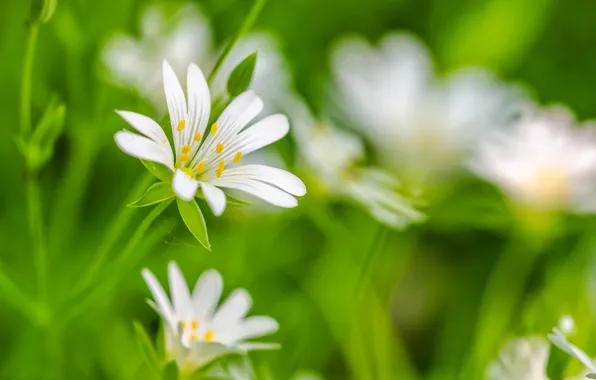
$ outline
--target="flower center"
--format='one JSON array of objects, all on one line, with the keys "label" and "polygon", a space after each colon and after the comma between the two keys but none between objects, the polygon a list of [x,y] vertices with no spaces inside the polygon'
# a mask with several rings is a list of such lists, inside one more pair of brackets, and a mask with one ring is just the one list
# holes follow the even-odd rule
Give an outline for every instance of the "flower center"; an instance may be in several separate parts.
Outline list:
[{"label": "flower center", "polygon": [[203,333],[201,332],[200,327],[199,320],[187,320],[181,321],[181,325],[183,330],[183,334],[191,341],[198,341],[202,340],[208,342],[212,342],[214,339],[215,333],[213,329],[208,329]]},{"label": "flower center", "polygon": [[556,167],[546,167],[537,171],[529,180],[526,187],[527,195],[533,202],[539,205],[555,207],[562,206],[570,194],[571,191],[569,178],[566,172],[560,168]]}]

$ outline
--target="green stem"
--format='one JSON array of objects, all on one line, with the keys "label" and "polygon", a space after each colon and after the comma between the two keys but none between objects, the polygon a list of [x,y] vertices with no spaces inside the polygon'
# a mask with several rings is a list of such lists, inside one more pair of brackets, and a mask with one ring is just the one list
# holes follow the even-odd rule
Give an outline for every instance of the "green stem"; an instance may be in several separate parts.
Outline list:
[{"label": "green stem", "polygon": [[374,267],[374,263],[382,253],[382,249],[386,242],[389,235],[389,230],[384,226],[379,224],[376,231],[373,236],[371,247],[367,256],[366,256],[362,265],[362,270],[356,286],[356,293],[358,297],[364,290],[370,280],[370,273]]},{"label": "green stem", "polygon": [[150,211],[136,229],[118,260],[114,262],[112,266],[114,270],[110,271],[110,276],[106,278],[101,287],[96,288],[93,292],[88,293],[81,302],[80,302],[70,310],[68,312],[64,319],[66,323],[80,313],[90,302],[104,291],[112,286],[118,281],[124,271],[122,268],[130,266],[128,262],[131,256],[135,251],[142,240],[147,235],[147,231],[151,225],[171,203],[172,199],[159,204]]},{"label": "green stem", "polygon": [[38,292],[40,301],[44,306],[47,299],[47,252],[45,242],[42,207],[41,199],[38,180],[34,177],[29,179],[27,183],[27,189],[29,212],[29,217],[30,231],[34,249],[34,260],[37,273],[38,283]]},{"label": "green stem", "polygon": [[12,303],[15,308],[17,309],[30,319],[33,323],[42,324],[45,317],[45,315],[40,314],[40,311],[35,303],[27,294],[23,293],[19,287],[15,283],[0,266],[0,294],[2,295],[2,299],[8,303]]},{"label": "green stem", "polygon": [[212,83],[228,55],[229,55],[231,51],[240,38],[251,28],[267,0],[255,0],[248,14],[240,28],[236,34],[228,44],[225,49],[219,57],[208,79],[209,83]]},{"label": "green stem", "polygon": [[32,73],[38,34],[39,30],[39,25],[36,23],[32,23],[29,28],[29,32],[27,40],[26,50],[21,83],[20,122],[21,134],[23,136],[27,136],[31,131],[31,91]]},{"label": "green stem", "polygon": [[539,251],[528,247],[524,244],[520,245],[517,236],[510,245],[500,256],[487,282],[480,309],[480,313],[476,325],[475,339],[472,346],[473,351],[462,373],[461,379],[481,378],[487,365],[498,353],[498,349],[507,333],[515,313],[523,297],[523,293],[527,283],[527,279],[537,259]]},{"label": "green stem", "polygon": [[[69,299],[75,298],[86,289],[90,284],[94,282],[101,268],[107,259],[108,255],[112,250],[119,239],[125,231],[131,220],[136,210],[138,209],[122,205],[116,217],[111,221],[109,230],[107,232],[91,262],[80,279],[75,285]],[[136,199],[141,196],[150,184],[154,181],[154,177],[148,173],[144,173],[134,186],[127,197],[126,205],[132,200]]]}]

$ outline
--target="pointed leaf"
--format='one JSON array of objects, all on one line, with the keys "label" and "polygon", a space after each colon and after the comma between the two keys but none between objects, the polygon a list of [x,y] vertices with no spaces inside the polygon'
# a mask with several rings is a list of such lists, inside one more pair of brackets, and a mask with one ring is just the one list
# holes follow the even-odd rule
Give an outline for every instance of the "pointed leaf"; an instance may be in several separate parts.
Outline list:
[{"label": "pointed leaf", "polygon": [[163,380],[177,380],[179,376],[179,370],[177,365],[175,361],[171,361],[165,365],[162,372],[162,376]]},{"label": "pointed leaf", "polygon": [[30,12],[31,22],[35,23],[38,22],[45,23],[49,22],[55,11],[57,3],[57,0],[32,0]]},{"label": "pointed leaf", "polygon": [[128,205],[131,207],[144,207],[152,205],[174,198],[175,196],[170,183],[158,182],[149,187],[143,196],[137,200]]},{"label": "pointed leaf", "polygon": [[135,332],[135,336],[140,350],[145,360],[153,372],[154,372],[158,375],[160,374],[159,367],[160,361],[150,340],[144,328],[138,321],[134,321],[133,324]]},{"label": "pointed leaf", "polygon": [[233,70],[228,79],[227,86],[228,93],[233,97],[237,96],[248,89],[252,80],[254,70],[256,65],[257,57],[257,52],[254,52],[243,60],[237,67]]},{"label": "pointed leaf", "polygon": [[187,202],[177,198],[178,207],[183,220],[189,230],[193,235],[206,249],[210,250],[210,245],[208,237],[207,229],[204,217],[198,205],[194,200]]},{"label": "pointed leaf", "polygon": [[173,176],[173,172],[169,168],[162,164],[156,163],[151,161],[141,160],[146,169],[163,182],[171,183]]}]

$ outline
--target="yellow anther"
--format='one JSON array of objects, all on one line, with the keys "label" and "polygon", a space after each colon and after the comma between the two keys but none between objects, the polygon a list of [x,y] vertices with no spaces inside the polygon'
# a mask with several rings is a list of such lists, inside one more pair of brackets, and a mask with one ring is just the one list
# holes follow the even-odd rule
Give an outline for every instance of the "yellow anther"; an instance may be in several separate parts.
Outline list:
[{"label": "yellow anther", "polygon": [[199,339],[198,335],[196,334],[192,334],[190,338],[192,340],[190,341],[195,341]]},{"label": "yellow anther", "polygon": [[192,330],[193,329],[198,329],[199,324],[198,321],[194,320],[191,323]]},{"label": "yellow anther", "polygon": [[185,128],[186,122],[185,120],[181,120],[178,125],[177,127],[177,131],[181,131]]},{"label": "yellow anther", "polygon": [[219,128],[217,123],[214,123],[211,128],[210,134],[215,135],[217,133],[218,129]]},{"label": "yellow anther", "polygon": [[184,145],[181,149],[182,153],[189,153],[191,151],[192,147],[189,145]]},{"label": "yellow anther", "polygon": [[201,137],[202,137],[200,132],[196,132],[194,136],[194,140],[197,142],[200,142],[201,141]]},{"label": "yellow anther", "polygon": [[205,340],[206,342],[210,342],[213,341],[214,335],[214,331],[210,329],[210,330],[207,331],[205,335]]},{"label": "yellow anther", "polygon": [[203,161],[201,161],[197,166],[197,168],[196,169],[199,174],[203,173],[206,167],[206,163]]},{"label": "yellow anther", "polygon": [[220,143],[218,145],[217,143],[216,149],[216,153],[220,154],[221,153],[222,153],[224,148],[224,144]]},{"label": "yellow anther", "polygon": [[239,163],[241,161],[243,157],[242,152],[237,152],[234,157],[233,162],[235,163]]},{"label": "yellow anther", "polygon": [[219,168],[216,172],[216,177],[219,178],[220,178],[223,173],[223,170],[219,170]]},{"label": "yellow anther", "polygon": [[223,160],[221,160],[218,165],[218,170],[219,170],[223,171],[225,168],[225,161]]},{"label": "yellow anther", "polygon": [[180,161],[186,161],[190,159],[190,154],[186,153],[182,154],[179,158]]},{"label": "yellow anther", "polygon": [[187,323],[186,321],[182,321],[181,324],[183,329],[186,329],[187,327]]}]

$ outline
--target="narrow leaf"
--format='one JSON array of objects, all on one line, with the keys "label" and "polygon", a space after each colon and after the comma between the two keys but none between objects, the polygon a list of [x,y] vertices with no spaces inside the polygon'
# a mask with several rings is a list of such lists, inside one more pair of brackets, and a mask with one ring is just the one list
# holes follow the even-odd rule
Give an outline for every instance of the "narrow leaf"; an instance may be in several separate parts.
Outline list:
[{"label": "narrow leaf", "polygon": [[177,380],[179,376],[179,370],[177,365],[175,361],[171,361],[165,365],[162,372],[162,376],[163,380]]},{"label": "narrow leaf", "polygon": [[206,249],[210,250],[210,245],[208,237],[206,224],[202,213],[198,205],[194,200],[187,202],[177,198],[178,207],[183,220],[189,230],[193,235]]},{"label": "narrow leaf", "polygon": [[233,97],[237,96],[248,89],[252,80],[253,74],[256,65],[257,55],[257,51],[247,57],[233,70],[228,79],[227,86],[228,93]]},{"label": "narrow leaf", "polygon": [[31,21],[35,23],[36,22],[46,23],[50,21],[55,11],[57,3],[57,0],[32,0],[30,13]]},{"label": "narrow leaf", "polygon": [[144,358],[151,369],[154,372],[158,375],[160,374],[159,367],[160,361],[150,340],[144,328],[138,321],[134,321],[133,324],[135,332],[135,336],[140,350]]},{"label": "narrow leaf", "polygon": [[141,160],[146,169],[163,182],[171,183],[173,176],[173,172],[169,168],[162,164],[156,163],[151,161]]},{"label": "narrow leaf", "polygon": [[137,200],[128,205],[131,207],[144,207],[156,204],[173,198],[175,195],[172,189],[171,184],[164,182],[158,182],[149,187],[143,196]]}]

